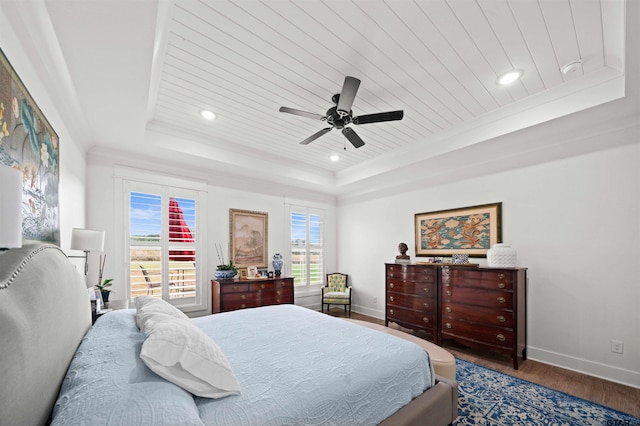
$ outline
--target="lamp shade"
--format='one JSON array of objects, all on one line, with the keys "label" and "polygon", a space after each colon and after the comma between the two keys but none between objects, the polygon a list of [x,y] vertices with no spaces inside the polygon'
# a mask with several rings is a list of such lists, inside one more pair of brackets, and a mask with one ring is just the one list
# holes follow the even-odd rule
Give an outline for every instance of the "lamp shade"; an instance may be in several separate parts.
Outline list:
[{"label": "lamp shade", "polygon": [[103,252],[104,246],[105,232],[86,229],[72,228],[71,249],[76,250],[80,250],[88,252],[91,251]]},{"label": "lamp shade", "polygon": [[21,171],[5,165],[0,165],[0,249],[14,248],[18,248],[22,246],[22,214],[21,210],[22,200],[22,184],[23,176]]}]

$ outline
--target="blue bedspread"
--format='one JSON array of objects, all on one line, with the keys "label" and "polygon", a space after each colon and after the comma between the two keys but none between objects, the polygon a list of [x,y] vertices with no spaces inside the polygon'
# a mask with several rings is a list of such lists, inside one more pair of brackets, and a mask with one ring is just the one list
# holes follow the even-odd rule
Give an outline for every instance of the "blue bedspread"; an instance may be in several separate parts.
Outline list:
[{"label": "blue bedspread", "polygon": [[144,335],[135,326],[134,311],[115,311],[101,317],[87,335],[73,361],[54,412],[54,425],[92,424],[163,425],[167,424],[256,425],[376,424],[392,414],[432,385],[434,380],[426,352],[411,342],[294,305],[280,305],[218,314],[194,319],[194,323],[215,341],[226,355],[241,386],[241,394],[216,400],[196,397],[155,375],[140,361],[139,354]]}]

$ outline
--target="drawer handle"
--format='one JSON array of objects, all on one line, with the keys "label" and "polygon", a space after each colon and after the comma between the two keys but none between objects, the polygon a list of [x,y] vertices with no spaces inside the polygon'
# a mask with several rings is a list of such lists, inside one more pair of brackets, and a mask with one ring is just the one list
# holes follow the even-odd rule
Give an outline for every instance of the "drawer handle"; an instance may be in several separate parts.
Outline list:
[{"label": "drawer handle", "polygon": [[243,293],[243,295],[241,295],[241,299],[244,300],[246,299],[246,297]]},{"label": "drawer handle", "polygon": [[448,329],[451,329],[452,327],[453,326],[449,323],[445,323],[445,327]]},{"label": "drawer handle", "polygon": [[447,290],[446,293],[447,296],[451,296],[452,294],[453,293],[449,290]]},{"label": "drawer handle", "polygon": [[264,289],[265,287],[265,285],[263,284],[261,284],[261,289]]},{"label": "drawer handle", "polygon": [[428,288],[423,288],[423,289],[425,293],[429,293],[430,289]]},{"label": "drawer handle", "polygon": [[393,309],[390,309],[389,312],[390,315],[394,315],[394,313]]},{"label": "drawer handle", "polygon": [[498,273],[498,277],[501,281],[505,276],[505,275],[501,273],[499,275]]},{"label": "drawer handle", "polygon": [[234,285],[233,288],[235,290],[239,289],[237,288],[239,287]]},{"label": "drawer handle", "polygon": [[503,297],[498,297],[497,300],[500,304],[501,302],[501,304],[506,302],[506,299]]},{"label": "drawer handle", "polygon": [[505,284],[501,282],[498,284],[498,288],[500,289],[504,289],[505,288]]},{"label": "drawer handle", "polygon": [[246,305],[245,304],[241,304],[240,308],[246,308]]},{"label": "drawer handle", "polygon": [[425,308],[429,308],[430,307],[429,303],[425,303],[427,302],[423,303],[423,305]]},{"label": "drawer handle", "polygon": [[429,323],[429,318],[427,317],[423,317],[423,322],[425,323]]},{"label": "drawer handle", "polygon": [[497,315],[497,320],[502,323],[503,322],[507,321],[506,320],[506,318],[504,316],[500,315],[498,317]]},{"label": "drawer handle", "polygon": [[281,293],[281,291],[277,290],[276,293],[278,295],[282,294]]},{"label": "drawer handle", "polygon": [[389,286],[390,288],[394,288],[394,283],[390,283]]},{"label": "drawer handle", "polygon": [[280,299],[276,299],[276,303],[280,304],[280,302],[281,304]]},{"label": "drawer handle", "polygon": [[451,307],[446,306],[448,307],[445,308],[446,312],[451,313],[452,311]]},{"label": "drawer handle", "polygon": [[503,334],[499,334],[495,337],[500,341],[502,341],[502,342],[506,340],[506,338]]},{"label": "drawer handle", "polygon": [[395,300],[393,296],[390,296],[390,301],[393,302]]}]

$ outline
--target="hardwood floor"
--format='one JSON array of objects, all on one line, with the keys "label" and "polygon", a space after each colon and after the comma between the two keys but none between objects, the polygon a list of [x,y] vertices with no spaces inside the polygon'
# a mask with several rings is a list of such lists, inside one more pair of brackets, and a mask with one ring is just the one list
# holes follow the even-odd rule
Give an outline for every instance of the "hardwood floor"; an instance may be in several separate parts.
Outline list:
[{"label": "hardwood floor", "polygon": [[[442,346],[449,351],[456,357],[471,362],[572,395],[596,403],[636,416],[640,418],[640,389],[627,386],[569,370],[531,360],[528,360],[521,364],[518,370],[514,370],[510,358],[499,353],[468,348],[454,342],[447,342]],[[384,324],[384,320],[380,320],[372,317],[353,312],[351,318],[380,324]],[[345,317],[343,308],[331,308],[330,315],[338,317]],[[408,330],[391,323],[391,326],[411,333],[422,338],[426,335]]]}]

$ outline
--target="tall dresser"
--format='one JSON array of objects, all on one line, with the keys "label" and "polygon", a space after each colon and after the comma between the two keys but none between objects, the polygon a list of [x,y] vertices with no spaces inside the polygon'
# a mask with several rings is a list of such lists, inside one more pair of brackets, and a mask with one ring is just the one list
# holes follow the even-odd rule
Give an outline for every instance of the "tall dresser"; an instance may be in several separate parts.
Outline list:
[{"label": "tall dresser", "polygon": [[394,322],[403,327],[418,330],[422,330],[431,335],[433,341],[437,341],[438,330],[437,313],[437,269],[413,265],[386,264],[386,307],[385,326],[390,322]]},{"label": "tall dresser", "polygon": [[519,359],[526,360],[526,293],[525,289],[526,269],[521,268],[505,269],[458,267],[439,267],[440,273],[441,340],[452,339],[469,346],[492,350],[506,354],[512,358],[514,369],[518,369]]},{"label": "tall dresser", "polygon": [[472,266],[440,265],[417,265],[386,264],[386,310],[385,323],[394,322],[401,326],[416,330],[424,330],[432,336],[432,340],[439,344],[448,339],[455,340],[467,346],[492,350],[506,354],[512,358],[514,368],[518,369],[520,361],[526,359],[526,268],[506,268],[502,269]]},{"label": "tall dresser", "polygon": [[273,278],[220,281],[212,280],[212,312],[216,313],[248,308],[272,305],[277,304],[294,304],[294,278],[279,277]]}]

